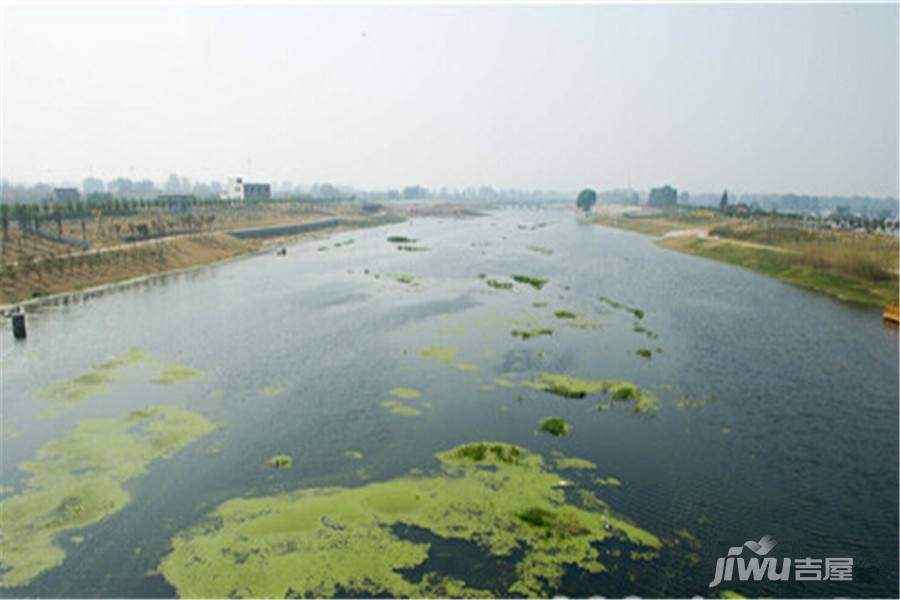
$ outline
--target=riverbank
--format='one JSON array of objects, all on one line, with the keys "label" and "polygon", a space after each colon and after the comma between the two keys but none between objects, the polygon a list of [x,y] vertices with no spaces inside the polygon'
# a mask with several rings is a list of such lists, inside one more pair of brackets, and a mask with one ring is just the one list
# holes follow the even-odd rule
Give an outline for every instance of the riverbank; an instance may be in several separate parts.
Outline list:
[{"label": "riverbank", "polygon": [[0,305],[9,305],[36,298],[80,291],[118,282],[210,264],[259,250],[262,244],[257,240],[242,240],[222,233],[185,236],[106,251],[52,257],[17,265],[5,265],[0,283]]},{"label": "riverbank", "polygon": [[7,307],[32,300],[63,294],[87,291],[111,285],[143,280],[148,277],[202,267],[257,252],[262,252],[301,239],[313,239],[345,231],[391,223],[404,220],[399,216],[389,213],[372,217],[361,216],[327,220],[322,227],[311,227],[315,221],[305,221],[296,231],[284,223],[271,225],[271,235],[266,235],[265,227],[254,231],[258,235],[243,237],[223,232],[192,234],[95,249],[84,252],[51,255],[3,265],[0,278],[0,307]]},{"label": "riverbank", "polygon": [[593,223],[663,238],[655,242],[661,247],[734,265],[793,284],[828,294],[845,301],[880,307],[897,301],[900,291],[897,274],[898,240],[890,236],[826,232],[787,226],[775,219],[753,219],[741,221],[720,216],[714,211],[694,211],[674,213],[629,213],[621,211],[603,211],[589,219]]}]

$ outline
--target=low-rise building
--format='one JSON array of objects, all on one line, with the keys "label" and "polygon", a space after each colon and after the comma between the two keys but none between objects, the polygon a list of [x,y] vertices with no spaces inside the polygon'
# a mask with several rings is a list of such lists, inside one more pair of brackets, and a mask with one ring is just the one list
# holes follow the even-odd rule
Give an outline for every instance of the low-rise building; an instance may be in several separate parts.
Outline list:
[{"label": "low-rise building", "polygon": [[80,193],[78,189],[73,187],[68,187],[64,188],[53,188],[53,197],[56,202],[76,202],[80,200]]},{"label": "low-rise building", "polygon": [[256,183],[244,182],[242,177],[229,178],[228,184],[225,190],[221,195],[222,199],[231,200],[252,201],[267,200],[271,198],[271,186],[267,183]]}]

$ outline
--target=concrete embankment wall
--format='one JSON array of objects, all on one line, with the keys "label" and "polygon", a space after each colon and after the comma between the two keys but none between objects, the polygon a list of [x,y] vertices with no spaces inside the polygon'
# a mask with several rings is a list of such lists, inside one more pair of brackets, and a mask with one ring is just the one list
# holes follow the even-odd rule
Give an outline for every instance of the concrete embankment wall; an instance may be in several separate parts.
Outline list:
[{"label": "concrete embankment wall", "polygon": [[257,228],[240,230],[228,232],[232,236],[242,239],[286,236],[321,229],[335,227],[341,224],[341,219],[327,219],[323,220],[290,225],[279,225]]},{"label": "concrete embankment wall", "polygon": [[92,248],[92,246],[89,242],[82,240],[37,229],[32,232],[38,236],[49,240],[67,244],[84,250],[88,250]]}]

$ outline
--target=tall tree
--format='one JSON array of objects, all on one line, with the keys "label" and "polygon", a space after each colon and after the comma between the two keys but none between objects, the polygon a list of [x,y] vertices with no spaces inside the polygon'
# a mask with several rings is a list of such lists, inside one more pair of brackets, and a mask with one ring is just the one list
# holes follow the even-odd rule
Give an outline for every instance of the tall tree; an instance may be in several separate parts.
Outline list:
[{"label": "tall tree", "polygon": [[578,209],[584,211],[585,213],[590,212],[597,200],[597,194],[593,189],[587,188],[582,190],[579,193],[576,200],[576,205]]},{"label": "tall tree", "polygon": [[8,240],[9,222],[9,205],[5,203],[0,204],[0,226],[2,226],[2,234],[3,236],[2,241],[4,252]]}]

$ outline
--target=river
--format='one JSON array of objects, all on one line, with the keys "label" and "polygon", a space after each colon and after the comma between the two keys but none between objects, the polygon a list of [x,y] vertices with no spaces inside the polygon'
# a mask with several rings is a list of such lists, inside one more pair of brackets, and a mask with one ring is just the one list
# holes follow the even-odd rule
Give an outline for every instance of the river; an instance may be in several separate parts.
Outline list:
[{"label": "river", "polygon": [[[487,440],[516,444],[547,459],[557,452],[595,462],[597,474],[621,481],[617,487],[583,477],[577,481],[635,524],[667,541],[652,560],[632,560],[600,574],[570,567],[548,595],[663,596],[719,595],[707,586],[727,548],[771,534],[779,557],[853,557],[853,581],[727,582],[719,587],[754,596],[898,596],[898,336],[871,311],[743,270],[658,248],[650,237],[578,223],[571,211],[505,210],[466,220],[424,218],[290,245],[286,256],[259,255],[103,292],[47,303],[29,310],[29,340],[14,343],[7,323],[2,330],[3,499],[21,494],[30,474],[18,468],[51,440],[63,438],[85,419],[111,418],[157,404],[173,404],[202,415],[217,428],[126,482],[130,503],[78,532],[78,543],[63,542],[65,560],[3,594],[36,596],[175,596],[176,590],[157,570],[173,539],[227,500],[324,486],[357,487],[435,468],[435,453],[468,442]],[[57,411],[42,389],[73,379],[133,347],[155,360],[189,367],[203,374],[171,385],[150,384],[146,363],[124,367],[111,385]],[[632,381],[659,398],[656,414],[638,414],[619,406],[598,412],[593,398],[563,398],[523,384],[543,373]],[[475,545],[433,538],[429,563],[481,589],[492,589],[493,569],[480,565]],[[574,427],[570,435],[558,438],[536,430],[546,416],[562,416]],[[510,290],[491,288],[486,280],[509,282],[513,273],[549,279],[541,290],[516,282]],[[424,251],[405,252],[385,240],[389,235],[412,237]],[[520,340],[511,329],[552,328],[553,334]],[[264,461],[282,453],[294,457],[291,469],[273,469]],[[428,358],[428,348],[453,349],[451,360]],[[576,313],[576,319],[556,318],[559,310]]]}]

